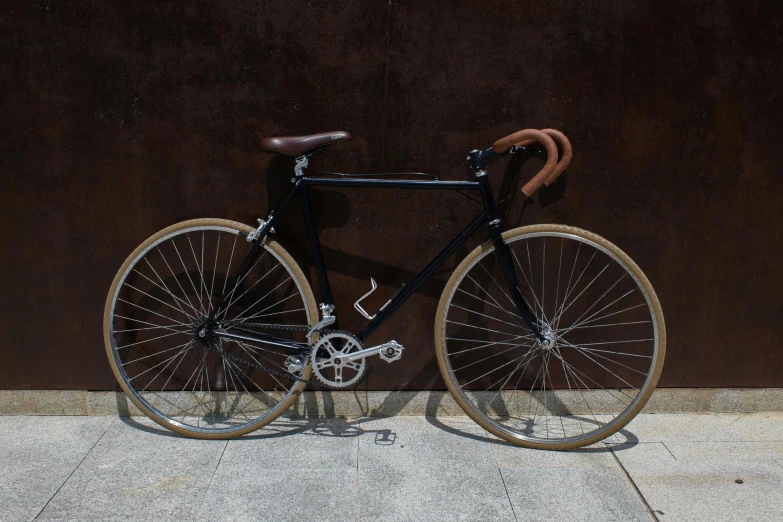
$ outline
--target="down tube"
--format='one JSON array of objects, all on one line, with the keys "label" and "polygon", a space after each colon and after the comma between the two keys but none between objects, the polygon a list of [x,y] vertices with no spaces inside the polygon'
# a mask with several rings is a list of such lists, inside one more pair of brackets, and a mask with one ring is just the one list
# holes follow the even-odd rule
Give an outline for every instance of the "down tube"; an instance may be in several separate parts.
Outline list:
[{"label": "down tube", "polygon": [[367,337],[377,328],[418,289],[421,285],[447,258],[451,256],[458,247],[462,245],[486,218],[487,212],[485,208],[465,229],[462,230],[454,240],[418,274],[410,284],[405,286],[383,309],[378,311],[375,317],[357,336],[359,339],[363,340]]}]

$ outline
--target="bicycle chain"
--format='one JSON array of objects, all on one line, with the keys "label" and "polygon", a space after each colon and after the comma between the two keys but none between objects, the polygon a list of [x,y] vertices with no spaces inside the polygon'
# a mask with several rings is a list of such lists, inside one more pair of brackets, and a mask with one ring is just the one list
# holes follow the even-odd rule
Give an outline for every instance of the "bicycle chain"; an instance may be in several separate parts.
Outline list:
[{"label": "bicycle chain", "polygon": [[[218,353],[223,356],[243,364],[259,369],[268,373],[304,383],[324,389],[327,389],[321,382],[304,379],[296,376],[289,372],[285,372],[269,368],[259,363],[250,361],[225,352],[224,350],[213,347],[210,343],[205,343],[204,346]],[[261,328],[287,330],[290,331],[309,331],[310,329],[304,326],[278,325],[259,323],[250,323],[242,322],[241,325]]]}]

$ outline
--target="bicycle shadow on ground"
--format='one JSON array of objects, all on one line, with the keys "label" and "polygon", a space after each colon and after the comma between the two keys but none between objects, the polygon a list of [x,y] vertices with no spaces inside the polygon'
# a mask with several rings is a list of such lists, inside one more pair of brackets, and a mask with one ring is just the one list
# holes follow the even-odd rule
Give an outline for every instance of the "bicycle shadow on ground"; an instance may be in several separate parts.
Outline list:
[{"label": "bicycle shadow on ground", "polygon": [[[387,414],[383,416],[374,416],[370,415],[356,418],[340,416],[328,417],[323,416],[281,417],[259,430],[232,440],[240,441],[273,439],[298,435],[303,436],[334,437],[356,437],[374,434],[374,443],[378,445],[394,445],[398,434],[391,428],[365,428],[363,424],[374,423],[387,419],[391,422],[396,416]],[[447,392],[441,393],[430,393],[423,416],[430,425],[447,433],[476,441],[513,447],[515,445],[491,435],[477,424],[470,422],[471,429],[462,429],[454,424],[465,425],[466,421],[470,421],[469,417],[444,415],[440,403]],[[630,431],[624,428],[605,440],[585,447],[565,451],[576,453],[604,453],[631,449],[639,443],[639,439]],[[143,417],[143,423],[130,416],[121,416],[120,420],[127,425],[144,432],[167,437],[184,437],[155,424]],[[410,395],[392,391],[389,395],[394,403],[400,405],[400,412]],[[317,401],[313,398],[305,415],[320,415],[325,413],[312,406]],[[327,396],[331,396],[332,392],[320,392]],[[323,403],[329,402],[325,396]],[[587,423],[591,420],[583,417]],[[474,429],[484,433],[475,433]]]}]

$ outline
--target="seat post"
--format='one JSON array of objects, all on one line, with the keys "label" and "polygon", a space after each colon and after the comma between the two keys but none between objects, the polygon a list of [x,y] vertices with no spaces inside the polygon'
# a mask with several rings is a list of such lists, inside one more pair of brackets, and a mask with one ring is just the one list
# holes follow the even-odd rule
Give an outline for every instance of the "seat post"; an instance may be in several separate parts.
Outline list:
[{"label": "seat post", "polygon": [[295,158],[294,159],[296,163],[294,168],[296,177],[300,177],[304,176],[303,169],[308,167],[308,162],[309,156],[303,155]]}]

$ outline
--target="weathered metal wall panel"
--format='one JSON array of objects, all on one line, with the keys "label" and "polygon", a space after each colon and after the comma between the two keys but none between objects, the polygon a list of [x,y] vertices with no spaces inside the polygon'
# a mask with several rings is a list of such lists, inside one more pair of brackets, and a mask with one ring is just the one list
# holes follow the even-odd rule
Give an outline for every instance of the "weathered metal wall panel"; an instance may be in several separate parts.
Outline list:
[{"label": "weathered metal wall panel", "polygon": [[[783,154],[778,144],[783,115],[779,78],[783,77],[781,7],[777,2],[504,2],[441,3],[355,0],[344,2],[13,2],[0,13],[2,127],[0,131],[2,290],[0,388],[114,389],[101,340],[101,318],[105,295],[116,270],[136,245],[160,228],[183,219],[211,216],[254,222],[287,187],[290,164],[256,150],[259,136],[344,129],[358,137],[313,160],[315,168],[351,171],[420,170],[455,179],[469,179],[465,153],[521,128],[553,126],[567,132],[576,154],[563,183],[538,195],[525,208],[521,193],[504,210],[508,224],[554,222],[587,228],[615,242],[640,264],[658,292],[667,320],[669,348],[661,386],[783,386],[781,219],[783,212]],[[370,306],[377,306],[421,268],[469,219],[476,204],[457,195],[353,189],[321,192],[313,197],[342,326],[359,329],[365,322],[350,306],[375,277],[381,287]],[[442,386],[434,359],[432,324],[439,294],[451,268],[482,238],[478,237],[374,335],[373,340],[397,339],[409,348],[401,362],[390,365],[377,361],[366,385],[371,389],[416,389]],[[304,265],[310,263],[298,207],[279,228],[281,240]],[[504,166],[491,171],[498,188],[503,182]],[[533,164],[523,166],[523,177],[536,171]]]}]

